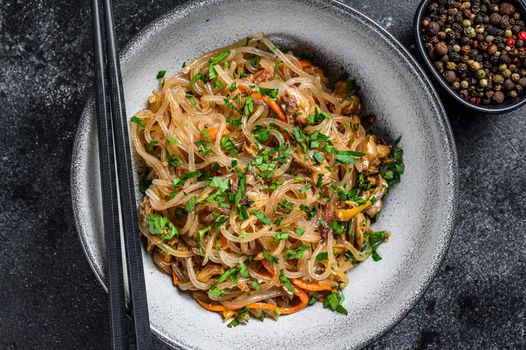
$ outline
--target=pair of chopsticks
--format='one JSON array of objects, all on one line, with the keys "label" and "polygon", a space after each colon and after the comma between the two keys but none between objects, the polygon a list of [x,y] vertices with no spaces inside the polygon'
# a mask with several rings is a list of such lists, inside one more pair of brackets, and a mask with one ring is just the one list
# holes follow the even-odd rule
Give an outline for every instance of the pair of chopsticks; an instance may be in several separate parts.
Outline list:
[{"label": "pair of chopsticks", "polygon": [[[112,0],[92,0],[96,88],[96,100],[99,149],[104,231],[107,248],[108,283],[112,349],[129,349],[128,324],[126,314],[124,276],[121,247],[120,223],[122,223],[130,297],[130,304],[136,348],[140,350],[147,350],[151,348],[151,335],[141,253],[141,244],[139,236],[128,129],[114,22]],[[105,23],[105,29],[102,23],[102,10]],[[117,194],[120,200],[120,213],[118,203]]]}]

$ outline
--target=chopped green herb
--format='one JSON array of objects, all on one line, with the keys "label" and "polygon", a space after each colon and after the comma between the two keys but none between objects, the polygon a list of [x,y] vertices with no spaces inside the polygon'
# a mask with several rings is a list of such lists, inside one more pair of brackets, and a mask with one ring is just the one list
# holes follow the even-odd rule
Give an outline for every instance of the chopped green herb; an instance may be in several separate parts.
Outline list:
[{"label": "chopped green herb", "polygon": [[325,299],[323,303],[324,307],[329,308],[333,311],[335,311],[345,315],[346,315],[348,314],[347,310],[342,306],[343,299],[344,301],[343,294],[340,293],[342,292],[332,292],[332,293],[328,295]]},{"label": "chopped green herb", "polygon": [[268,225],[272,223],[270,219],[262,212],[258,210],[255,210],[251,213],[254,215],[264,224]]},{"label": "chopped green herb", "polygon": [[296,290],[288,277],[287,278],[284,274],[284,272],[282,268],[280,271],[279,280],[280,278],[280,283],[287,288],[290,292],[295,293],[296,291]]},{"label": "chopped green herb", "polygon": [[211,148],[209,146],[208,147],[204,141],[197,141],[196,140],[195,145],[198,146],[199,151],[202,155],[206,155],[211,152]]},{"label": "chopped green herb", "polygon": [[187,100],[188,98],[194,106],[197,106],[197,101],[195,97],[191,94],[187,93],[186,96]]},{"label": "chopped green herb", "polygon": [[196,73],[198,74],[194,75],[190,81],[190,85],[193,85],[196,81],[200,80],[205,81],[206,77],[206,75],[202,73]]},{"label": "chopped green herb", "polygon": [[155,213],[148,213],[145,219],[145,225],[149,232],[153,235],[161,235],[162,239],[166,241],[171,239],[175,236],[179,234],[178,230],[171,222],[168,218],[162,215]]},{"label": "chopped green herb", "polygon": [[319,261],[327,260],[328,258],[328,253],[326,252],[321,252],[317,254],[316,258],[316,262],[321,262]]},{"label": "chopped green herb", "polygon": [[319,301],[319,299],[315,296],[311,296],[309,299],[308,303],[309,305],[313,305]]},{"label": "chopped green herb", "polygon": [[214,82],[216,83],[214,84],[217,89],[223,89],[224,87],[223,83],[219,80],[218,79]]},{"label": "chopped green herb", "polygon": [[305,232],[305,228],[298,228],[296,229],[295,229],[294,233],[299,236],[302,236]]},{"label": "chopped green herb", "polygon": [[324,161],[325,160],[323,156],[320,151],[315,151],[313,154],[313,158],[320,164],[322,164]]},{"label": "chopped green herb", "polygon": [[301,187],[300,192],[301,194],[302,192],[302,194],[306,192],[310,189],[312,185],[309,183],[307,183],[307,184]]},{"label": "chopped green herb", "polygon": [[236,81],[235,81],[231,83],[230,87],[230,91],[232,92],[236,90],[237,89],[237,85]]},{"label": "chopped green herb", "polygon": [[276,75],[281,68],[282,66],[283,68],[284,62],[280,61],[279,61],[275,64],[274,71],[274,75]]},{"label": "chopped green herb", "polygon": [[276,232],[274,237],[273,239],[276,243],[282,240],[285,240],[289,238],[289,233],[287,232]]},{"label": "chopped green herb", "polygon": [[150,141],[147,145],[147,147],[148,151],[152,151],[153,147],[157,145],[159,143],[155,140]]},{"label": "chopped green herb", "polygon": [[339,163],[346,164],[351,164],[357,161],[356,157],[360,157],[364,155],[364,153],[353,151],[345,151],[335,150],[335,158]]},{"label": "chopped green herb", "polygon": [[258,65],[260,61],[261,57],[259,55],[255,55],[251,60],[251,64],[254,66]]},{"label": "chopped green herb", "polygon": [[275,264],[279,261],[278,260],[275,256],[270,255],[270,253],[265,250],[263,250],[263,257],[271,264]]},{"label": "chopped green herb", "polygon": [[257,86],[256,89],[256,91],[263,95],[265,95],[271,97],[272,99],[276,99],[279,91],[278,89],[265,88]]},{"label": "chopped green herb", "polygon": [[257,292],[258,292],[262,289],[261,288],[257,280],[253,280],[252,285]]},{"label": "chopped green herb", "polygon": [[247,267],[244,263],[244,262],[240,260],[239,263],[240,268],[239,269],[239,274],[244,277],[250,277],[250,275]]},{"label": "chopped green herb", "polygon": [[212,286],[211,286],[208,292],[209,297],[213,299],[217,299],[218,298],[226,292],[222,289],[220,289],[216,286],[214,285]]},{"label": "chopped green herb", "polygon": [[227,325],[228,328],[232,328],[237,327],[240,323],[238,319],[234,319],[229,323]]},{"label": "chopped green herb", "polygon": [[344,229],[344,228],[338,221],[334,220],[332,220],[332,228],[335,234],[339,235],[343,233]]},{"label": "chopped green herb", "polygon": [[157,74],[156,79],[160,79],[164,78],[165,74],[166,74],[166,70],[159,70]]},{"label": "chopped green herb", "polygon": [[241,125],[241,118],[236,119],[229,115],[228,115],[226,119],[228,124],[233,125],[231,126],[237,127]]},{"label": "chopped green herb", "polygon": [[218,176],[214,176],[211,181],[209,186],[213,188],[217,188],[219,192],[224,192],[228,189],[229,185],[229,179],[223,179],[222,177]]},{"label": "chopped green herb", "polygon": [[227,136],[223,136],[221,140],[221,144],[224,149],[233,157],[237,157],[238,155],[238,151],[237,153],[236,147],[232,140]]},{"label": "chopped green herb", "polygon": [[170,167],[175,168],[183,164],[183,162],[179,157],[178,155],[174,153],[172,156],[167,150],[165,152],[167,161]]},{"label": "chopped green herb", "polygon": [[248,96],[245,101],[244,110],[244,115],[247,115],[253,112],[254,110],[254,105],[253,100],[251,96]]},{"label": "chopped green herb", "polygon": [[287,260],[294,259],[300,259],[303,257],[303,253],[304,251],[309,249],[309,247],[302,244],[295,250],[290,249],[286,249],[285,253],[285,257]]},{"label": "chopped green herb", "polygon": [[270,132],[268,131],[272,128],[270,126],[266,127],[261,125],[256,125],[254,130],[253,135],[256,139],[258,142],[263,143],[267,141],[270,137]]},{"label": "chopped green herb", "polygon": [[131,119],[131,121],[144,128],[144,124],[142,120],[135,116],[134,115]]},{"label": "chopped green herb", "polygon": [[189,213],[195,211],[197,196],[195,195],[190,198],[190,200],[186,203],[185,208],[185,210]]},{"label": "chopped green herb", "polygon": [[210,80],[214,79],[216,76],[216,72],[214,66],[218,64],[225,59],[230,55],[230,51],[224,51],[210,60],[209,65],[209,71],[208,75]]}]

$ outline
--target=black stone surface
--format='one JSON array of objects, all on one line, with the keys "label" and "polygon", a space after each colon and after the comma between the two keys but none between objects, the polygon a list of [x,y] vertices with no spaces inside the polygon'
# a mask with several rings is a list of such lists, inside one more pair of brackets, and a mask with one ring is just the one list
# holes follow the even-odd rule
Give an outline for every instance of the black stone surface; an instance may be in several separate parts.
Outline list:
[{"label": "black stone surface", "polygon": [[[0,147],[0,349],[109,349],[109,327],[105,294],[88,265],[76,234],[72,214],[69,183],[71,151],[77,122],[82,108],[92,90],[91,14],[89,1],[47,0],[0,0],[0,115],[2,135]],[[471,113],[444,97],[457,144],[460,168],[460,201],[457,227],[447,258],[426,295],[402,322],[367,349],[525,349],[525,276],[526,160],[526,108],[505,115],[493,116]],[[348,2],[382,25],[408,46],[412,45],[411,24],[417,1],[357,0]],[[175,6],[177,1],[115,0],[119,38],[122,45],[148,23]],[[167,349],[158,340],[155,349]]]}]

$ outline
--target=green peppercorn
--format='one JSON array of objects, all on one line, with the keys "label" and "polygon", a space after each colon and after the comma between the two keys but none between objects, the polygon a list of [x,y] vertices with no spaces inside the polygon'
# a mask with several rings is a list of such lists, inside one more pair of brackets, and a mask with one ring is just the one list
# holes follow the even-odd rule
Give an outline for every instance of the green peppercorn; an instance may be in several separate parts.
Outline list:
[{"label": "green peppercorn", "polygon": [[461,48],[460,45],[456,44],[452,46],[453,50],[453,51],[458,52],[460,52]]},{"label": "green peppercorn", "polygon": [[486,79],[481,79],[479,82],[479,86],[483,88],[487,87],[488,85],[488,80]]},{"label": "green peppercorn", "polygon": [[471,26],[471,21],[467,19],[464,19],[462,22],[462,26],[466,28]]},{"label": "green peppercorn", "polygon": [[511,76],[511,71],[509,69],[505,69],[502,73],[503,77],[508,78]]},{"label": "green peppercorn", "polygon": [[501,64],[499,64],[498,69],[501,73],[502,72],[507,69],[507,65],[503,63]]},{"label": "green peppercorn", "polygon": [[457,64],[455,62],[449,61],[446,64],[446,66],[448,70],[452,70],[452,71],[456,70],[457,66]]},{"label": "green peppercorn", "polygon": [[485,39],[486,42],[490,42],[494,41],[495,37],[494,39],[494,36],[490,35],[487,35]]},{"label": "green peppercorn", "polygon": [[504,36],[508,38],[512,36],[512,31],[509,29],[507,29],[506,31],[505,29]]},{"label": "green peppercorn", "polygon": [[468,1],[464,2],[463,2],[461,6],[463,7],[461,8],[468,9],[471,7],[471,3]]},{"label": "green peppercorn", "polygon": [[481,69],[481,64],[479,62],[475,61],[474,61],[470,63],[469,62],[469,66],[471,70],[476,71],[480,69]]},{"label": "green peppercorn", "polygon": [[462,80],[460,83],[460,87],[463,89],[467,89],[469,86],[469,84],[467,80]]},{"label": "green peppercorn", "polygon": [[480,34],[484,33],[485,29],[485,27],[484,26],[479,24],[479,26],[478,24],[475,28],[476,32]]},{"label": "green peppercorn", "polygon": [[476,74],[477,78],[481,79],[485,77],[486,76],[486,72],[482,69],[480,69],[476,71]]},{"label": "green peppercorn", "polygon": [[494,75],[493,80],[496,84],[500,84],[504,83],[504,77],[502,75],[496,74],[498,75]]},{"label": "green peppercorn", "polygon": [[512,98],[516,98],[518,95],[516,91],[514,90],[508,92],[508,96]]}]

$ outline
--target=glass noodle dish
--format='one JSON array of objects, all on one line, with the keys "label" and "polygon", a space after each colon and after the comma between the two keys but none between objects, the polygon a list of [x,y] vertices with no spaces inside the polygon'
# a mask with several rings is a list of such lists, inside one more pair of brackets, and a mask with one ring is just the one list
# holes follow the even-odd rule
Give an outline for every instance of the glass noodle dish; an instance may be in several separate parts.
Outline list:
[{"label": "glass noodle dish", "polygon": [[140,228],[155,262],[161,269],[172,276],[173,284],[187,292],[204,308],[221,314],[230,328],[246,321],[251,317],[264,318],[295,313],[318,301],[331,310],[346,314],[341,291],[350,281],[345,272],[371,256],[375,261],[381,259],[377,251],[378,246],[389,238],[389,232],[372,230],[371,223],[378,220],[389,185],[399,181],[403,172],[402,151],[366,130],[374,121],[374,116],[360,116],[360,100],[356,84],[343,74],[330,90],[323,70],[307,60],[283,51],[259,32],[255,36],[201,56],[173,76],[165,76],[165,71],[159,71],[160,88],[148,98],[147,107],[132,118],[131,141],[148,168],[139,184],[145,195],[140,206]]}]

